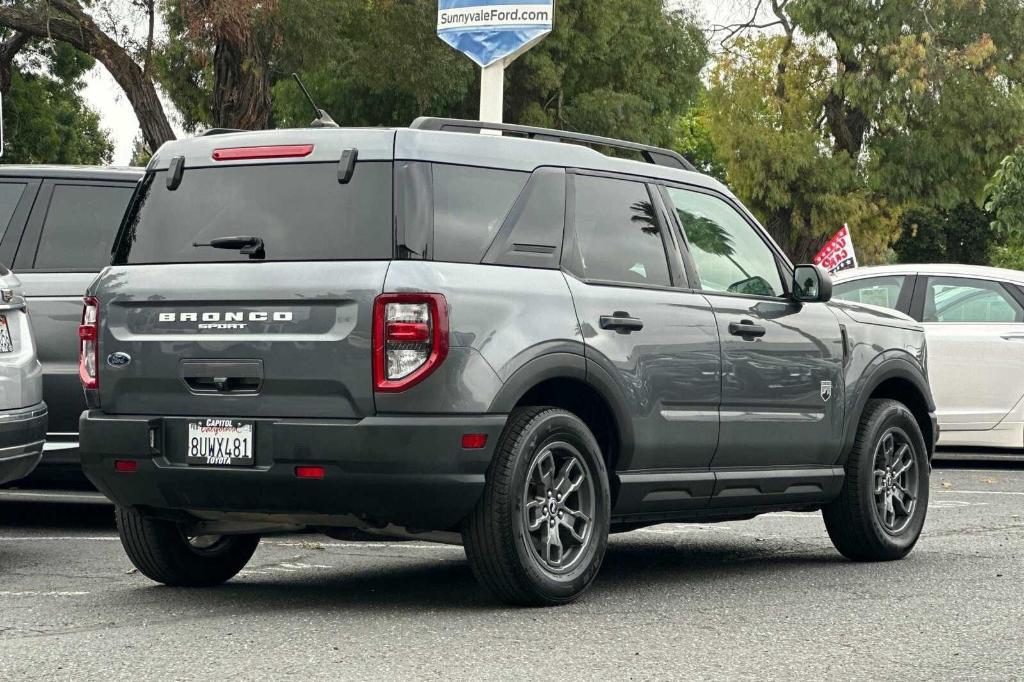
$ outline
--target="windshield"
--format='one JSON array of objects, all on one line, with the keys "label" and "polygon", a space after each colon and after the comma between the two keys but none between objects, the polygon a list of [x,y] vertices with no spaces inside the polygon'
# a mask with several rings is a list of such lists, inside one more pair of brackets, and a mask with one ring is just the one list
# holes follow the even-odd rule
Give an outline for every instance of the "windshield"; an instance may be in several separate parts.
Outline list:
[{"label": "windshield", "polygon": [[240,251],[201,246],[221,237],[254,236],[263,240],[266,261],[313,260],[372,260],[392,258],[392,164],[388,162],[359,162],[349,184],[338,183],[336,163],[274,164],[187,169],[178,188],[173,191],[167,189],[165,170],[147,174],[133,201],[115,249],[114,264],[140,264],[247,261],[250,257]]}]

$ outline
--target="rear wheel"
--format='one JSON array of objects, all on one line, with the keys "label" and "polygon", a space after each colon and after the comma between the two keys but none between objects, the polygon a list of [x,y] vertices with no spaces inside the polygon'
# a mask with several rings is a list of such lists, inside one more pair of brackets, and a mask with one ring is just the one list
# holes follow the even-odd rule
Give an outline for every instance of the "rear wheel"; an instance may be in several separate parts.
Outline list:
[{"label": "rear wheel", "polygon": [[608,479],[600,448],[586,425],[574,414],[555,408],[520,408],[512,412],[489,470],[484,495],[464,527],[462,540],[476,577],[500,599],[511,604],[539,606],[565,604],[577,598],[590,585],[599,570],[607,544],[610,501]]},{"label": "rear wheel", "polygon": [[847,464],[844,484],[839,498],[822,509],[829,535],[837,549],[848,558],[861,561],[876,561],[900,559],[910,552],[919,538],[925,519],[929,496],[929,463],[924,439],[917,421],[904,405],[892,400],[873,400],[868,403],[859,425],[854,447]]},{"label": "rear wheel", "polygon": [[121,542],[130,560],[139,571],[154,581],[173,586],[196,587],[218,585],[234,577],[250,560],[260,541],[259,535],[222,536],[218,535],[189,535],[177,523],[147,516],[131,509],[116,507],[115,515]]}]

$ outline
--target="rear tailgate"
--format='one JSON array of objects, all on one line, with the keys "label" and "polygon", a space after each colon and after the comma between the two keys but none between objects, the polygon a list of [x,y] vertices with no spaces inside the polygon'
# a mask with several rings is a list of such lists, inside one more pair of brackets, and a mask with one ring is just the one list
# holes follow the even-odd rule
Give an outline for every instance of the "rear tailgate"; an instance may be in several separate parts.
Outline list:
[{"label": "rear tailgate", "polygon": [[[374,413],[371,346],[372,307],[393,256],[393,130],[301,129],[208,136],[169,143],[158,150],[130,205],[116,242],[112,268],[105,270],[90,290],[99,301],[99,405],[105,413],[173,416],[359,418]],[[239,246],[239,238],[259,248]]]},{"label": "rear tailgate", "polygon": [[184,265],[113,267],[99,279],[100,323],[99,391],[102,409],[109,414],[132,414],[265,417],[359,418],[374,413],[370,338],[373,299],[382,291],[388,261],[357,262],[192,264]]}]

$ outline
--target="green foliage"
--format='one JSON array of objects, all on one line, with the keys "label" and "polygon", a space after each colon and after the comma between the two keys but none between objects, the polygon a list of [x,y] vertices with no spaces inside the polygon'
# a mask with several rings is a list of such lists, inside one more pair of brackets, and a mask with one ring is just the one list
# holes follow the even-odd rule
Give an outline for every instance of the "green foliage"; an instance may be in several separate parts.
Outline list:
[{"label": "green foliage", "polygon": [[712,140],[706,98],[702,98],[701,103],[687,111],[677,122],[673,147],[689,159],[698,170],[723,182],[726,180],[726,169]]},{"label": "green foliage", "polygon": [[1009,237],[1004,243],[993,245],[989,255],[989,262],[992,266],[997,267],[1020,270],[1024,271],[1024,239],[1020,236]]},{"label": "green foliage", "polygon": [[1024,235],[1024,146],[1021,146],[1012,154],[1003,159],[985,190],[985,208],[994,215],[993,228],[1004,234],[1013,235]]},{"label": "green foliage", "polygon": [[11,88],[4,98],[4,163],[99,164],[110,163],[114,147],[107,132],[101,128],[98,114],[87,106],[80,94],[83,84],[83,77],[94,64],[91,58],[63,44],[40,47],[28,47],[17,57],[12,69]]},{"label": "green foliage", "polygon": [[716,65],[709,94],[711,134],[727,170],[730,183],[744,200],[748,200],[783,245],[796,259],[805,259],[839,223],[848,222],[864,261],[882,261],[898,232],[896,220],[906,206],[949,209],[976,198],[998,162],[1024,138],[1024,64],[1016,54],[1024,40],[1024,14],[1020,0],[950,0],[835,3],[831,0],[791,0],[785,10],[793,27],[792,42],[785,36],[740,40]]},{"label": "green foliage", "polygon": [[901,236],[892,247],[901,263],[957,263],[975,265],[989,265],[990,253],[998,238],[996,231],[990,226],[991,216],[972,203],[965,203],[950,210],[927,208],[918,208],[906,211],[900,219]]},{"label": "green foliage", "polygon": [[[790,46],[782,36],[739,41],[734,54],[722,55],[712,73],[708,101],[710,135],[725,167],[731,188],[754,211],[776,239],[795,260],[808,261],[826,239],[845,223],[850,225],[861,260],[869,262],[882,260],[895,227],[895,215],[886,200],[872,192],[851,155],[833,148],[828,133],[817,124],[824,102],[830,91],[829,75],[833,67],[827,55],[812,44]],[[777,65],[785,65],[781,77]]]}]

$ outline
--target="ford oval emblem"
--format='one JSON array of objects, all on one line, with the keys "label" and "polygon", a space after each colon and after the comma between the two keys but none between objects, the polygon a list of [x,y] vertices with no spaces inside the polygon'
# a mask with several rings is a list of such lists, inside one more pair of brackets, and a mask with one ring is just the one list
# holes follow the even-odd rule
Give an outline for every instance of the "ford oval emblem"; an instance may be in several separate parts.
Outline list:
[{"label": "ford oval emblem", "polygon": [[131,361],[131,357],[129,354],[122,352],[114,352],[107,356],[107,364],[112,367],[120,367],[127,366]]}]

